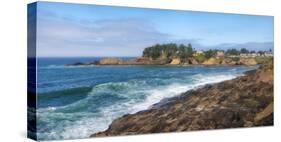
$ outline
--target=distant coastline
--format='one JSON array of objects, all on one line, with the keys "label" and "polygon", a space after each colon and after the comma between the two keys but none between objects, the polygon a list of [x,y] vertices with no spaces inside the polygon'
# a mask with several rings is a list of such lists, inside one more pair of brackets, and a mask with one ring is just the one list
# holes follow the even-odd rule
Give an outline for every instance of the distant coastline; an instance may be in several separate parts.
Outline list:
[{"label": "distant coastline", "polygon": [[185,64],[196,65],[252,65],[262,64],[272,59],[273,58],[273,54],[271,50],[267,51],[250,51],[245,48],[241,48],[240,50],[234,49],[229,49],[225,51],[216,49],[210,49],[205,51],[193,49],[192,45],[188,44],[187,46],[182,44],[179,45],[171,43],[169,44],[157,44],[150,47],[144,48],[142,56],[133,58],[129,58],[126,60],[116,57],[105,57],[98,60],[91,61],[87,62],[75,62],[70,64],[66,64],[66,66],[72,66],[103,65],[168,65],[166,64],[175,65],[181,65]]}]

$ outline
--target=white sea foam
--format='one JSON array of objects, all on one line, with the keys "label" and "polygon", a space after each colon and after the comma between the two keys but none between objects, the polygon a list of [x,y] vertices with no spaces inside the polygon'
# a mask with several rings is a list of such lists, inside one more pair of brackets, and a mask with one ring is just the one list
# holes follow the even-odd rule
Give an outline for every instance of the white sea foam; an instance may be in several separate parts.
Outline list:
[{"label": "white sea foam", "polygon": [[146,99],[145,101],[140,103],[133,106],[134,110],[133,112],[136,112],[142,110],[147,109],[152,105],[156,103],[165,98],[168,98],[176,96],[187,91],[191,89],[195,89],[201,86],[208,84],[217,83],[223,81],[232,79],[236,77],[237,76],[231,75],[224,75],[204,76],[200,74],[195,76],[195,81],[191,84],[180,84],[174,83],[168,86],[160,87],[162,88],[157,88],[152,90],[148,90],[149,94],[150,94]]},{"label": "white sea foam", "polygon": [[[192,76],[192,82],[180,83],[175,82],[177,81],[172,81],[170,84],[157,87],[149,87],[150,85],[145,81],[136,81],[126,82],[108,83],[104,84],[94,87],[92,92],[84,99],[80,100],[68,105],[59,107],[51,107],[43,109],[39,109],[38,113],[38,117],[40,121],[48,122],[46,123],[52,130],[47,132],[43,130],[39,131],[39,139],[61,139],[84,138],[88,137],[92,134],[96,132],[102,131],[107,129],[110,123],[115,119],[125,114],[132,113],[143,110],[148,109],[152,105],[156,103],[165,98],[173,97],[178,95],[188,90],[192,89],[197,88],[203,85],[220,82],[225,80],[229,80],[234,78],[238,75],[224,74],[213,74],[205,75],[200,74]],[[105,107],[100,109],[96,112],[86,111],[91,108],[92,99],[100,92],[104,91],[104,92],[108,91],[109,87],[119,86],[130,89],[125,93],[115,94],[127,99],[127,101],[109,105]],[[144,95],[144,99],[138,99],[136,96],[140,94]],[[86,110],[84,111],[73,112],[73,110],[81,108]],[[62,123],[57,123],[58,120]]]}]

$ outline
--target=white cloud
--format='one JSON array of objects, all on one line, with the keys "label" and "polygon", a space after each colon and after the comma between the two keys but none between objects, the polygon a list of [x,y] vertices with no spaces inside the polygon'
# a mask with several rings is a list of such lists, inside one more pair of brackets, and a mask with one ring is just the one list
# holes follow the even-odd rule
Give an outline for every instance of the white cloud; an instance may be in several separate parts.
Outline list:
[{"label": "white cloud", "polygon": [[47,12],[41,12],[38,19],[37,38],[38,43],[37,46],[37,55],[42,56],[139,56],[142,54],[143,48],[158,43],[167,43],[172,42],[180,44],[185,44],[192,43],[193,47],[197,49],[204,49],[215,48],[219,49],[238,48],[247,48],[250,50],[264,50],[273,49],[273,42],[262,42],[236,43],[227,43],[210,46],[206,46],[201,44],[204,39],[177,39],[172,35],[158,31],[150,21],[143,19],[130,18],[116,19],[92,20],[84,20],[72,19],[69,17],[61,17],[53,13]]},{"label": "white cloud", "polygon": [[[133,56],[140,55],[144,47],[160,42],[160,43],[172,39],[171,35],[166,34],[158,31],[147,21],[142,20],[138,19],[128,19],[106,20],[101,20],[97,21],[87,22],[87,24],[79,23],[67,20],[54,16],[51,18],[39,18],[38,25],[37,35],[38,43],[38,56],[50,56],[54,55],[69,56],[75,56],[71,54],[75,53],[78,57],[80,53],[81,56],[105,56],[109,55],[122,56]],[[104,54],[100,51],[97,50],[104,50]],[[69,50],[76,50],[74,52]],[[63,48],[65,50],[60,50]]]}]

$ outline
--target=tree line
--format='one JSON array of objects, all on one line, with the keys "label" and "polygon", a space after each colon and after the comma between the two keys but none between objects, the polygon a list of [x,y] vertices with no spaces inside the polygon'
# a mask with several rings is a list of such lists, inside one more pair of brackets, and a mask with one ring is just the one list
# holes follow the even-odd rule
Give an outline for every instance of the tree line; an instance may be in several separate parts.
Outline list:
[{"label": "tree line", "polygon": [[192,55],[194,52],[194,51],[191,44],[186,45],[182,44],[178,44],[170,43],[168,44],[158,44],[145,48],[143,52],[143,57],[149,57],[153,59],[162,58],[170,59],[175,58],[179,58],[183,60],[187,58],[192,57]]},{"label": "tree line", "polygon": [[[182,44],[169,43],[167,44],[156,44],[152,46],[148,47],[143,50],[143,57],[148,57],[154,59],[160,59],[158,58],[167,59],[180,58],[181,60],[185,60],[193,56],[196,51],[193,49],[191,44],[186,45]],[[232,49],[228,49],[225,51],[226,50],[212,49],[206,50],[201,54],[203,55],[198,55],[203,59],[208,59],[216,56],[218,51],[223,51],[226,56],[230,56],[232,55],[237,56],[241,54],[245,54],[254,53],[263,54],[266,52],[264,51],[257,51],[259,52],[253,51],[255,50],[250,51],[245,48],[241,48],[240,50],[233,48]]]}]

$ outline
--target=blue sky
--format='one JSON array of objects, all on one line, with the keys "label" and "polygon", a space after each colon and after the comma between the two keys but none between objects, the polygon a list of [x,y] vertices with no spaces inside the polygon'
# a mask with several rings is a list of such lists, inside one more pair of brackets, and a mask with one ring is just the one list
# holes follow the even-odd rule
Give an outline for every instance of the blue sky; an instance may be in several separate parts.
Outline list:
[{"label": "blue sky", "polygon": [[194,48],[205,50],[211,48],[225,49],[230,48],[247,48],[251,50],[264,50],[273,49],[273,17],[269,16],[256,16],[233,14],[198,12],[171,10],[137,8],[119,7],[61,3],[39,2],[37,6],[37,55],[41,57],[88,56],[140,56],[144,48],[157,43],[168,43],[170,42],[187,44],[191,43]]}]

